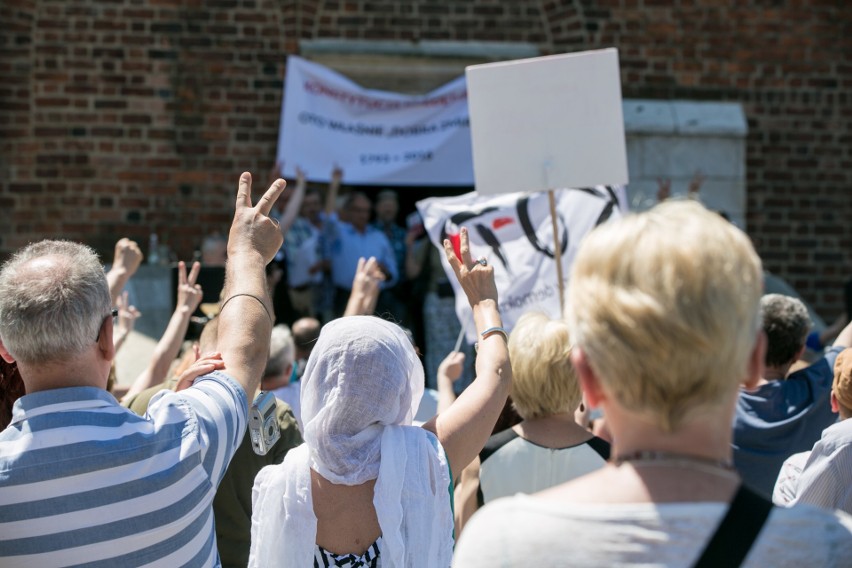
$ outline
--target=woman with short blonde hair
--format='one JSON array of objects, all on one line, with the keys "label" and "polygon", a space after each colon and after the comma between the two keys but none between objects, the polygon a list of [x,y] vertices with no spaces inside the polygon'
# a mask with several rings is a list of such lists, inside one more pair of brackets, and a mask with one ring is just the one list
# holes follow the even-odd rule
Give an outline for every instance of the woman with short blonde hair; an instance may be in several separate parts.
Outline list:
[{"label": "woman with short blonde hair", "polygon": [[[779,510],[743,486],[732,464],[732,421],[740,382],[762,374],[766,340],[758,325],[758,309],[762,288],[761,263],[746,234],[696,202],[665,202],[651,210],[598,226],[582,243],[572,269],[569,293],[569,327],[574,344],[571,357],[588,403],[603,408],[613,439],[611,464],[588,475],[533,496],[517,496],[490,505],[470,521],[457,548],[453,567],[482,566],[695,566],[699,559],[710,565],[795,567],[847,565],[852,551],[852,516],[805,506]],[[732,536],[714,538],[720,525]]]},{"label": "woman with short blonde hair", "polygon": [[554,320],[542,312],[529,312],[520,317],[510,335],[509,347],[514,379],[512,394],[512,400],[516,411],[524,420],[531,420],[556,414],[573,412],[579,404],[582,394],[573,367],[570,362],[571,346],[567,324],[560,320]]},{"label": "woman with short blonde hair", "polygon": [[512,402],[522,422],[490,437],[477,459],[463,472],[461,486],[456,494],[460,501],[457,507],[457,528],[461,531],[468,518],[480,507],[495,499],[521,493],[533,493],[581,476],[604,466],[609,455],[609,444],[575,423],[574,412],[581,400],[581,391],[570,359],[571,343],[567,325],[540,312],[529,312],[520,317],[511,332],[508,344],[513,377]]}]

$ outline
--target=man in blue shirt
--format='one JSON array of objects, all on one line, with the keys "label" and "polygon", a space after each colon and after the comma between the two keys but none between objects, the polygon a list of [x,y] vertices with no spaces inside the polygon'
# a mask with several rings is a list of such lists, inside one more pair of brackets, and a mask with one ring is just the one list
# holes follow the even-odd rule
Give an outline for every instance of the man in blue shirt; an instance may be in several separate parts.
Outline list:
[{"label": "man in blue shirt", "polygon": [[332,224],[328,255],[330,259],[332,281],[336,289],[335,300],[335,311],[338,316],[343,313],[350,294],[359,258],[375,257],[385,277],[383,288],[393,286],[398,280],[398,269],[393,249],[385,234],[369,224],[372,207],[370,199],[362,192],[353,192],[348,195],[343,207],[343,214],[346,221],[333,218],[329,220]]},{"label": "man in blue shirt", "polygon": [[767,336],[766,368],[762,378],[743,385],[738,398],[734,423],[733,447],[735,465],[746,485],[770,498],[782,464],[790,455],[810,449],[820,437],[823,430],[836,421],[836,415],[832,413],[829,401],[833,377],[833,367],[837,354],[852,343],[852,324],[847,325],[821,359],[806,368],[788,374],[791,367],[803,354],[810,321],[806,308],[799,299],[778,294],[767,294],[761,300],[761,313],[763,329]]},{"label": "man in blue shirt", "polygon": [[408,317],[408,303],[411,289],[404,270],[407,251],[406,238],[408,232],[396,223],[399,207],[398,199],[396,191],[392,189],[386,189],[379,192],[376,198],[375,209],[376,218],[373,226],[386,236],[394,252],[396,262],[399,272],[399,277],[396,283],[392,286],[387,287],[381,291],[376,308],[377,313],[389,313],[398,322],[403,322],[405,326],[410,326],[411,322]]}]

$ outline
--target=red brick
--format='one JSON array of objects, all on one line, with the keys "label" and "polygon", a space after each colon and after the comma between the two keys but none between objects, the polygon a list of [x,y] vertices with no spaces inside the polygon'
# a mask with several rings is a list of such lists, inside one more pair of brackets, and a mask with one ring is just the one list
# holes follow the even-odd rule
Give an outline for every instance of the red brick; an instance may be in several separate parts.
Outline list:
[{"label": "red brick", "polygon": [[[182,183],[211,192],[229,190],[238,171],[266,172],[275,153],[285,55],[299,52],[298,39],[333,38],[531,41],[545,54],[618,45],[621,54],[623,90],[625,97],[739,101],[744,105],[750,128],[746,155],[749,230],[769,268],[792,281],[830,319],[838,308],[838,294],[821,286],[835,287],[852,258],[852,225],[843,222],[852,212],[848,191],[852,176],[852,65],[843,60],[852,14],[835,2],[777,3],[749,0],[733,4],[716,0],[663,1],[605,0],[598,2],[543,0],[524,3],[414,0],[402,3],[379,0],[319,0],[292,2],[147,0],[136,5],[81,0],[69,3],[16,2],[4,24],[8,39],[0,66],[0,169],[11,174],[0,182],[0,195],[44,198],[49,184],[64,183],[63,190],[84,200],[75,206],[83,217],[96,210],[90,192],[113,198],[119,217],[68,227],[69,233],[98,242],[106,232],[146,231],[148,223],[177,224],[193,199],[182,199],[178,189]],[[174,229],[173,243],[185,257],[202,234],[227,224],[227,219],[206,218]],[[38,219],[18,224],[0,223],[0,258],[18,243],[42,235],[9,233],[47,229]],[[792,220],[807,219],[807,235],[831,235],[830,239],[816,238],[813,251],[789,236]],[[39,163],[36,156],[88,156],[87,162]],[[15,213],[29,214],[36,205],[15,201]],[[126,221],[131,206],[143,223]],[[229,200],[211,200],[218,207],[229,208]]]}]

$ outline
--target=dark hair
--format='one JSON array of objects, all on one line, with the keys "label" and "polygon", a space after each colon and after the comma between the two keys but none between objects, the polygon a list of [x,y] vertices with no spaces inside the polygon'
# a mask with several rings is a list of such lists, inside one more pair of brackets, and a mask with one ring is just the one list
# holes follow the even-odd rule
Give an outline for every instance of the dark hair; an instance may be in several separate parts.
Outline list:
[{"label": "dark hair", "polygon": [[315,186],[308,186],[305,192],[305,197],[309,196],[310,195],[315,195],[319,198],[322,199],[323,194],[321,189]]},{"label": "dark hair", "polygon": [[367,194],[360,191],[351,191],[346,197],[344,204],[344,209],[349,209],[352,205],[356,199],[364,199],[369,202],[372,207],[372,201]]},{"label": "dark hair", "polygon": [[492,431],[492,435],[506,430],[523,421],[514,408],[514,405],[511,397],[508,397]]},{"label": "dark hair", "polygon": [[804,344],[811,325],[810,317],[804,304],[796,298],[779,294],[770,294],[762,296],[760,304],[760,313],[763,329],[767,336],[767,350],[765,360],[767,366],[780,366],[790,363]]}]

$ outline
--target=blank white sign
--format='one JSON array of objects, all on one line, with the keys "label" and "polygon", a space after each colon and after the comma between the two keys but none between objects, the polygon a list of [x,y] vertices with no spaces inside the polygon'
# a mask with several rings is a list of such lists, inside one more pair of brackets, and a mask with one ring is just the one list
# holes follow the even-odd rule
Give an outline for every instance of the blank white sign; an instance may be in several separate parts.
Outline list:
[{"label": "blank white sign", "polygon": [[476,191],[481,194],[497,194],[521,191],[540,191],[559,188],[627,184],[628,176],[617,49],[599,50],[472,66],[466,68]]}]

